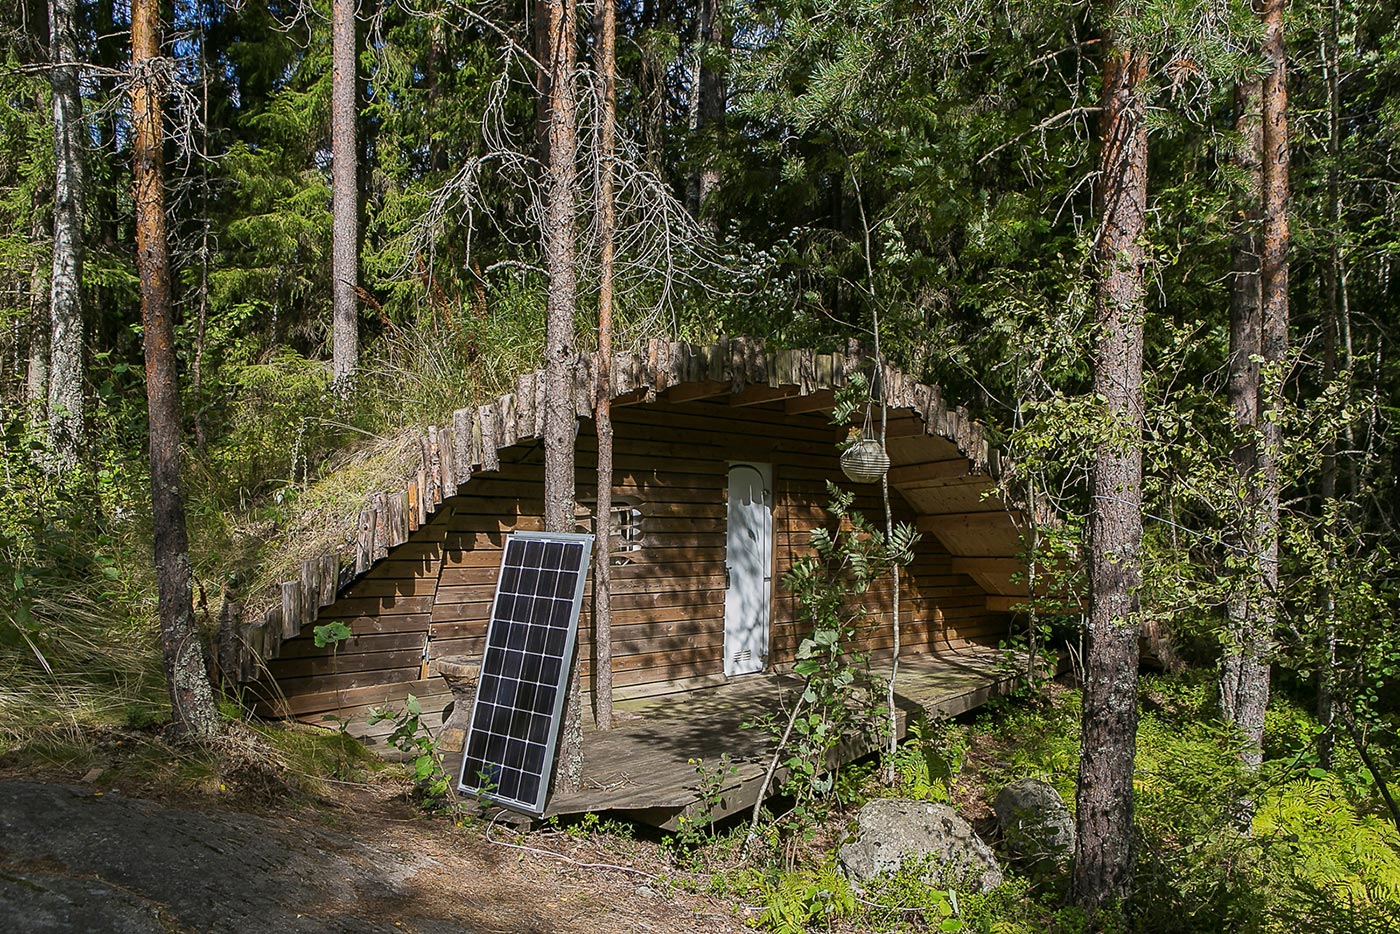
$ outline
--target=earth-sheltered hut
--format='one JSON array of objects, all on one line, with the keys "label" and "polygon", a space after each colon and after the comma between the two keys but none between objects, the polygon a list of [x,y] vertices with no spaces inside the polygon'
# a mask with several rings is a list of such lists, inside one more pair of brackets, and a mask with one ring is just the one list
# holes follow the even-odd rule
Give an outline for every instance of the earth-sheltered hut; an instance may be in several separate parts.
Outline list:
[{"label": "earth-sheltered hut", "polygon": [[[775,673],[790,668],[804,628],[799,609],[779,582],[796,557],[808,551],[810,530],[827,522],[828,480],[856,492],[855,506],[875,520],[883,514],[878,485],[853,486],[842,476],[836,444],[846,433],[829,421],[835,392],[874,363],[853,343],[840,353],[767,349],[759,340],[735,338],[704,345],[652,340],[641,352],[616,356],[612,370],[615,467],[611,523],[614,694],[625,722],[629,699],[641,710],[676,712],[687,695],[729,710],[766,697]],[[451,699],[434,666],[437,659],[481,653],[505,534],[542,527],[544,376],[540,371],[520,376],[513,392],[455,414],[451,424],[429,428],[421,438],[422,463],[401,489],[374,495],[359,517],[356,540],[346,553],[306,561],[254,621],[228,621],[220,649],[223,666],[252,690],[261,713],[321,723],[327,715],[349,719],[350,731],[374,745],[389,726],[368,727],[367,710],[416,695],[430,718]],[[876,385],[888,406],[889,477],[895,520],[915,523],[922,536],[901,586],[902,656],[911,678],[926,670],[932,680],[900,692],[949,713],[972,706],[1006,683],[992,648],[1011,631],[1014,607],[1024,598],[1020,537],[1023,518],[997,494],[998,457],[980,425],[939,390],[888,367]],[[583,353],[574,370],[579,528],[592,528],[589,492],[596,487],[596,438],[592,429],[595,359]],[[337,646],[317,647],[312,628],[333,620],[345,622],[353,636]],[[586,691],[593,652],[589,595],[585,600],[579,640]],[[877,622],[888,621],[892,596],[888,585],[867,596]],[[875,625],[868,644],[875,659],[890,656],[889,626]],[[658,796],[623,796],[622,808],[663,807]],[[713,725],[692,732],[713,737]]]}]

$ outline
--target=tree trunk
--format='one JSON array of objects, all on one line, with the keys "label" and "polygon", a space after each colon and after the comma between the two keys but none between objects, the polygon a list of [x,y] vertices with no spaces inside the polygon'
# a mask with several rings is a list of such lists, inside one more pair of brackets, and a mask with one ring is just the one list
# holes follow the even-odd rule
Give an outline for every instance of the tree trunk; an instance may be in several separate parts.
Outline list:
[{"label": "tree trunk", "polygon": [[616,97],[615,67],[616,0],[601,0],[599,12],[598,78],[601,113],[599,148],[600,281],[599,286],[597,391],[595,421],[597,437],[597,490],[595,516],[594,606],[593,611],[595,721],[599,730],[611,730],[613,723],[612,695],[613,685],[611,641],[611,527],[613,456],[613,431],[610,412],[611,390],[612,316],[615,211],[613,182]]},{"label": "tree trunk", "polygon": [[[1241,140],[1235,159],[1246,183],[1240,195],[1239,228],[1235,237],[1230,315],[1230,341],[1227,390],[1236,436],[1232,456],[1238,487],[1237,518],[1228,538],[1230,561],[1236,568],[1226,600],[1226,629],[1219,684],[1222,715],[1225,721],[1240,726],[1242,713],[1249,706],[1250,686],[1257,683],[1260,660],[1251,650],[1259,605],[1259,586],[1256,557],[1259,551],[1259,499],[1258,490],[1261,323],[1260,259],[1259,228],[1261,219],[1263,130],[1260,117],[1261,81],[1254,80],[1236,89],[1236,128]],[[1248,751],[1258,744],[1246,743],[1245,760],[1255,759]]]},{"label": "tree trunk", "polygon": [[668,63],[657,53],[658,45],[654,34],[665,14],[660,8],[662,0],[643,0],[639,28],[640,38],[639,48],[640,56],[637,79],[637,94],[640,104],[639,120],[643,154],[646,165],[654,171],[662,172],[665,160],[666,114],[666,75]]},{"label": "tree trunk", "polygon": [[[48,265],[40,253],[31,265],[28,294],[28,337],[25,400],[31,424],[41,424],[46,418],[48,395],[51,328],[49,313],[50,292],[46,268]],[[32,202],[31,225],[31,243],[36,247],[48,240],[44,192],[36,189]]]},{"label": "tree trunk", "polygon": [[704,135],[702,160],[695,183],[697,216],[713,236],[718,235],[718,224],[712,199],[721,182],[717,149],[724,124],[728,89],[726,72],[729,47],[729,31],[720,9],[722,0],[701,0],[699,15],[699,52],[697,129]]},{"label": "tree trunk", "polygon": [[179,734],[203,741],[216,736],[220,724],[208,672],[206,653],[196,628],[192,604],[191,572],[180,473],[180,413],[173,324],[163,171],[161,107],[164,73],[159,67],[160,41],[157,0],[133,0],[131,8],[132,62],[131,92],[137,258],[144,338],[153,506],[152,513],[162,651],[175,726]]},{"label": "tree trunk", "polygon": [[84,175],[82,161],[82,104],[80,99],[74,0],[50,0],[50,41],[53,66],[49,72],[53,103],[55,171],[50,319],[48,402],[49,438],[57,469],[68,470],[76,467],[84,431],[82,278],[84,253],[83,222]]},{"label": "tree trunk", "polygon": [[[1289,157],[1286,76],[1282,0],[1271,0],[1261,11],[1265,31],[1263,52],[1269,68],[1263,78],[1260,99],[1260,155],[1261,239],[1259,255],[1258,356],[1260,363],[1254,378],[1253,437],[1258,438],[1254,461],[1244,485],[1246,539],[1242,543],[1244,607],[1232,607],[1230,636],[1238,641],[1229,647],[1222,682],[1222,711],[1226,721],[1235,725],[1244,739],[1243,760],[1248,769],[1257,769],[1261,763],[1264,720],[1269,693],[1270,661],[1278,615],[1281,417],[1288,320],[1288,179]],[[1248,406],[1248,398],[1241,398],[1240,407]]]},{"label": "tree trunk", "polygon": [[1099,334],[1093,356],[1095,392],[1105,401],[1110,438],[1096,450],[1092,480],[1093,498],[1089,521],[1091,603],[1085,665],[1074,884],[1077,901],[1092,909],[1125,899],[1131,892],[1134,867],[1133,828],[1133,778],[1137,716],[1136,697],[1139,641],[1138,596],[1141,581],[1142,377],[1144,300],[1143,279],[1148,152],[1144,103],[1138,90],[1146,74],[1146,56],[1119,45],[1109,37],[1104,74],[1098,212],[1096,317]]},{"label": "tree trunk", "polygon": [[1287,119],[1287,70],[1284,31],[1284,0],[1271,0],[1262,12],[1265,29],[1264,51],[1269,67],[1263,82],[1262,107],[1263,123],[1261,297],[1261,372],[1259,484],[1258,603],[1247,649],[1253,660],[1247,681],[1243,681],[1238,723],[1247,740],[1246,763],[1256,768],[1262,759],[1264,719],[1269,694],[1270,664],[1279,607],[1280,467],[1282,448],[1282,423],[1289,312],[1289,143]]},{"label": "tree trunk", "polygon": [[548,172],[551,128],[550,120],[551,84],[553,77],[551,71],[551,54],[552,42],[550,30],[551,16],[550,0],[530,0],[534,19],[533,50],[536,61],[535,76],[535,128],[536,156],[540,164]]},{"label": "tree trunk", "polygon": [[[1342,372],[1347,374],[1349,386],[1353,363],[1351,354],[1346,262],[1342,246],[1344,215],[1340,181],[1341,142],[1342,136],[1339,66],[1340,2],[1332,0],[1324,44],[1328,98],[1328,145],[1329,163],[1327,181],[1329,212],[1332,224],[1326,279],[1328,319],[1324,326],[1324,383],[1330,386]],[[1336,717],[1335,693],[1337,668],[1337,609],[1334,594],[1329,589],[1325,601],[1316,708],[1319,723],[1324,729],[1318,740],[1319,765],[1331,769],[1334,747],[1334,728]],[[1341,465],[1335,442],[1329,442],[1324,450],[1320,492],[1324,510],[1337,498]],[[1354,448],[1348,421],[1343,433],[1343,442],[1348,452]],[[1348,494],[1355,496],[1354,472],[1348,469]],[[1328,528],[1335,540],[1340,531],[1334,521]],[[1334,556],[1329,559],[1329,565],[1336,567]]]},{"label": "tree trunk", "polygon": [[[208,327],[210,280],[211,232],[210,201],[211,191],[207,158],[200,161],[200,202],[201,232],[199,252],[200,276],[197,297],[197,317],[194,352],[190,367],[191,396],[195,407],[193,426],[196,443],[201,451],[205,449],[207,441],[203,415],[203,369]],[[201,87],[201,145],[206,153],[210,152],[209,139],[209,62],[207,54],[208,36],[204,26],[205,20],[202,10],[198,34]]]},{"label": "tree trunk", "polygon": [[359,229],[357,172],[358,152],[356,137],[357,92],[355,4],[350,0],[332,0],[332,106],[331,125],[332,147],[333,292],[332,361],[335,382],[343,392],[353,379],[358,359],[358,316],[356,290],[358,279],[358,237]]},{"label": "tree trunk", "polygon": [[[575,527],[574,452],[575,429],[574,388],[576,279],[575,262],[578,183],[575,161],[577,133],[573,75],[576,59],[576,0],[548,0],[547,9],[549,120],[544,241],[544,256],[548,279],[545,362],[546,394],[544,524],[548,531],[573,531]],[[555,781],[558,788],[576,790],[581,786],[582,741],[579,656],[575,655]]]}]

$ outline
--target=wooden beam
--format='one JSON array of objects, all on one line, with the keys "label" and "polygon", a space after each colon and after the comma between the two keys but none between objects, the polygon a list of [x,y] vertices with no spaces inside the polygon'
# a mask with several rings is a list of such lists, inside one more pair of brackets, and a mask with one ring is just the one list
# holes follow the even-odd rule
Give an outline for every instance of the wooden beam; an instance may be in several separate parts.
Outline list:
[{"label": "wooden beam", "polygon": [[[990,612],[1008,612],[1021,613],[1029,610],[1030,597],[1023,595],[1019,596],[1011,595],[989,595],[986,599],[986,609]],[[1062,597],[1050,597],[1051,604],[1062,607],[1072,605],[1073,601],[1069,601]],[[1087,608],[1087,602],[1080,600],[1080,608]]]},{"label": "wooden beam", "polygon": [[917,517],[916,526],[920,532],[934,532],[953,526],[964,528],[978,527],[979,528],[1011,524],[1011,517],[1005,510],[987,512],[925,515]]},{"label": "wooden beam", "polygon": [[611,406],[617,408],[630,406],[642,403],[646,401],[648,396],[648,389],[644,387],[618,396],[613,398],[611,402]]},{"label": "wooden beam", "polygon": [[889,473],[889,482],[897,487],[927,484],[954,479],[962,479],[970,477],[970,464],[967,459],[960,457],[952,459],[904,465],[892,467]]},{"label": "wooden beam", "polygon": [[[886,439],[924,437],[926,433],[924,423],[919,417],[899,417],[887,419],[886,434]],[[878,417],[875,422],[878,430]]]},{"label": "wooden beam", "polygon": [[785,414],[793,415],[832,410],[835,404],[834,392],[830,390],[823,390],[804,395],[796,395],[785,402],[784,408]]},{"label": "wooden beam", "polygon": [[753,385],[730,398],[729,405],[737,407],[759,405],[783,400],[800,395],[800,387],[791,385],[776,387],[772,387],[765,385]]},{"label": "wooden beam", "polygon": [[667,392],[667,400],[673,403],[680,403],[717,397],[730,393],[732,382],[722,380],[706,380],[672,387]]},{"label": "wooden beam", "polygon": [[975,574],[1012,574],[1027,571],[1026,561],[1013,557],[960,557],[954,556],[951,562],[951,569],[954,573]]}]

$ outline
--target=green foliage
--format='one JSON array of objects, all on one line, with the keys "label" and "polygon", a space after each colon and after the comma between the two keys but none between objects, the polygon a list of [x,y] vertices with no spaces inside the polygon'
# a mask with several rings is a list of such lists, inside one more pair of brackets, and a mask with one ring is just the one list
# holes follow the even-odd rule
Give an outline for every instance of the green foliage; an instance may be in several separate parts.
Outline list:
[{"label": "green foliage", "polygon": [[42,426],[32,427],[21,413],[12,413],[0,426],[0,468],[7,481],[0,485],[0,681],[0,750],[38,734],[71,734],[85,723],[118,723],[128,710],[142,717],[158,717],[164,701],[159,661],[152,654],[151,608],[141,570],[145,555],[132,555],[107,535],[100,521],[104,481],[82,470],[58,474],[46,468],[51,461]]},{"label": "green foliage", "polygon": [[[586,812],[576,821],[563,826],[563,832],[573,838],[580,839],[591,837],[610,837],[620,839],[633,839],[636,835],[636,826],[624,820],[603,817],[595,812]],[[555,827],[560,826],[559,817],[555,815],[550,817],[545,824]]]},{"label": "green foliage", "polygon": [[[1346,779],[1326,772],[1315,778],[1289,747],[1301,737],[1311,743],[1317,722],[1300,707],[1281,700],[1271,707],[1268,747],[1281,753],[1267,760],[1259,776],[1251,778],[1241,768],[1235,737],[1216,719],[1212,680],[1197,676],[1144,678],[1135,780],[1139,856],[1136,930],[1159,932],[1347,930],[1380,930],[1400,907],[1395,885],[1400,836],[1389,822],[1350,795]],[[991,788],[1025,776],[1049,781],[1073,807],[1078,761],[1078,695],[1069,692],[1047,707],[1012,707],[981,717],[972,743],[993,754],[979,765],[980,778]],[[1251,835],[1238,832],[1238,800],[1250,797],[1257,806]],[[1055,930],[1044,907],[1036,906],[1017,930]],[[1339,749],[1338,764],[1356,760]]]},{"label": "green foliage", "polygon": [[763,907],[757,921],[759,927],[776,934],[801,934],[817,924],[829,928],[835,923],[855,915],[859,906],[847,880],[832,861],[827,861],[811,870],[787,871],[771,871],[749,870],[739,879],[739,888],[758,900]]},{"label": "green foliage", "polygon": [[[1335,775],[1307,776],[1276,786],[1260,797],[1253,830],[1266,841],[1266,861],[1302,893],[1323,897],[1318,907],[1330,912],[1347,905],[1377,911],[1388,910],[1392,918],[1400,916],[1400,835],[1388,820],[1376,814],[1359,813],[1343,782]],[[1299,896],[1291,907],[1304,900]]]},{"label": "green foliage", "polygon": [[897,526],[891,539],[852,508],[855,496],[828,482],[830,528],[814,528],[809,535],[813,554],[798,557],[783,579],[784,586],[793,593],[812,631],[799,642],[793,672],[805,680],[793,721],[792,735],[782,761],[789,774],[785,790],[804,802],[828,794],[833,787],[827,756],[845,736],[857,731],[877,733],[881,729],[880,704],[870,686],[868,652],[860,647],[869,627],[870,609],[860,598],[895,565],[909,564],[918,535],[910,525]]},{"label": "green foliage", "polygon": [[901,744],[895,759],[895,796],[951,804],[953,786],[961,773],[970,750],[970,737],[966,729],[955,723],[911,718],[908,738]]},{"label": "green foliage", "polygon": [[285,350],[265,363],[243,365],[230,372],[225,418],[221,419],[219,441],[206,451],[200,465],[218,480],[219,494],[246,503],[305,484],[327,454],[332,442],[341,439],[327,372],[323,364]]},{"label": "green foliage", "polygon": [[698,808],[697,817],[680,816],[676,840],[681,852],[695,852],[703,844],[713,842],[716,838],[714,819],[718,818],[726,787],[739,770],[730,761],[729,754],[723,753],[716,767],[706,768],[703,758],[692,758],[687,762],[695,769],[697,797],[694,807]]},{"label": "green foliage", "polygon": [[335,620],[329,623],[318,625],[313,628],[313,642],[319,648],[323,648],[328,645],[337,646],[352,636],[352,631],[343,621]]},{"label": "green foliage", "polygon": [[386,705],[371,709],[368,722],[372,726],[387,721],[393,723],[393,729],[386,739],[387,745],[405,755],[410,777],[419,790],[423,808],[435,811],[456,809],[456,795],[452,780],[444,768],[442,756],[438,749],[438,739],[423,721],[421,702],[412,694],[408,694],[402,711]]},{"label": "green foliage", "polygon": [[960,912],[957,892],[952,889],[940,889],[925,882],[928,866],[918,861],[905,861],[896,872],[884,875],[873,881],[862,895],[862,903],[867,919],[879,930],[896,930],[904,927],[937,932],[963,932],[966,928]]}]

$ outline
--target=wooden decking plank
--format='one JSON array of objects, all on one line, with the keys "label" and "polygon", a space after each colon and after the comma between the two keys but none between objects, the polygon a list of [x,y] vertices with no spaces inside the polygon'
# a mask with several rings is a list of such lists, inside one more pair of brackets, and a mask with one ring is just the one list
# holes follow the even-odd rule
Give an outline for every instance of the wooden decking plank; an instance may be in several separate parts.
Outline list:
[{"label": "wooden decking plank", "polygon": [[[775,739],[762,728],[744,729],[742,724],[770,712],[775,718],[785,716],[784,695],[795,697],[801,681],[787,675],[764,674],[685,694],[618,702],[614,708],[621,722],[609,733],[587,732],[584,747],[584,790],[552,798],[545,814],[552,816],[601,811],[623,811],[635,818],[674,830],[682,816],[695,820],[723,817],[754,805]],[[974,708],[1013,686],[1016,674],[1007,667],[1003,653],[984,647],[967,647],[902,659],[897,686],[900,737],[904,736],[909,713],[921,709],[935,715],[953,716]],[[717,769],[725,753],[735,770],[719,789],[721,800],[714,815],[707,814],[698,792],[700,775],[694,760],[707,772]],[[875,750],[873,736],[850,737],[836,756],[842,764]]]}]

